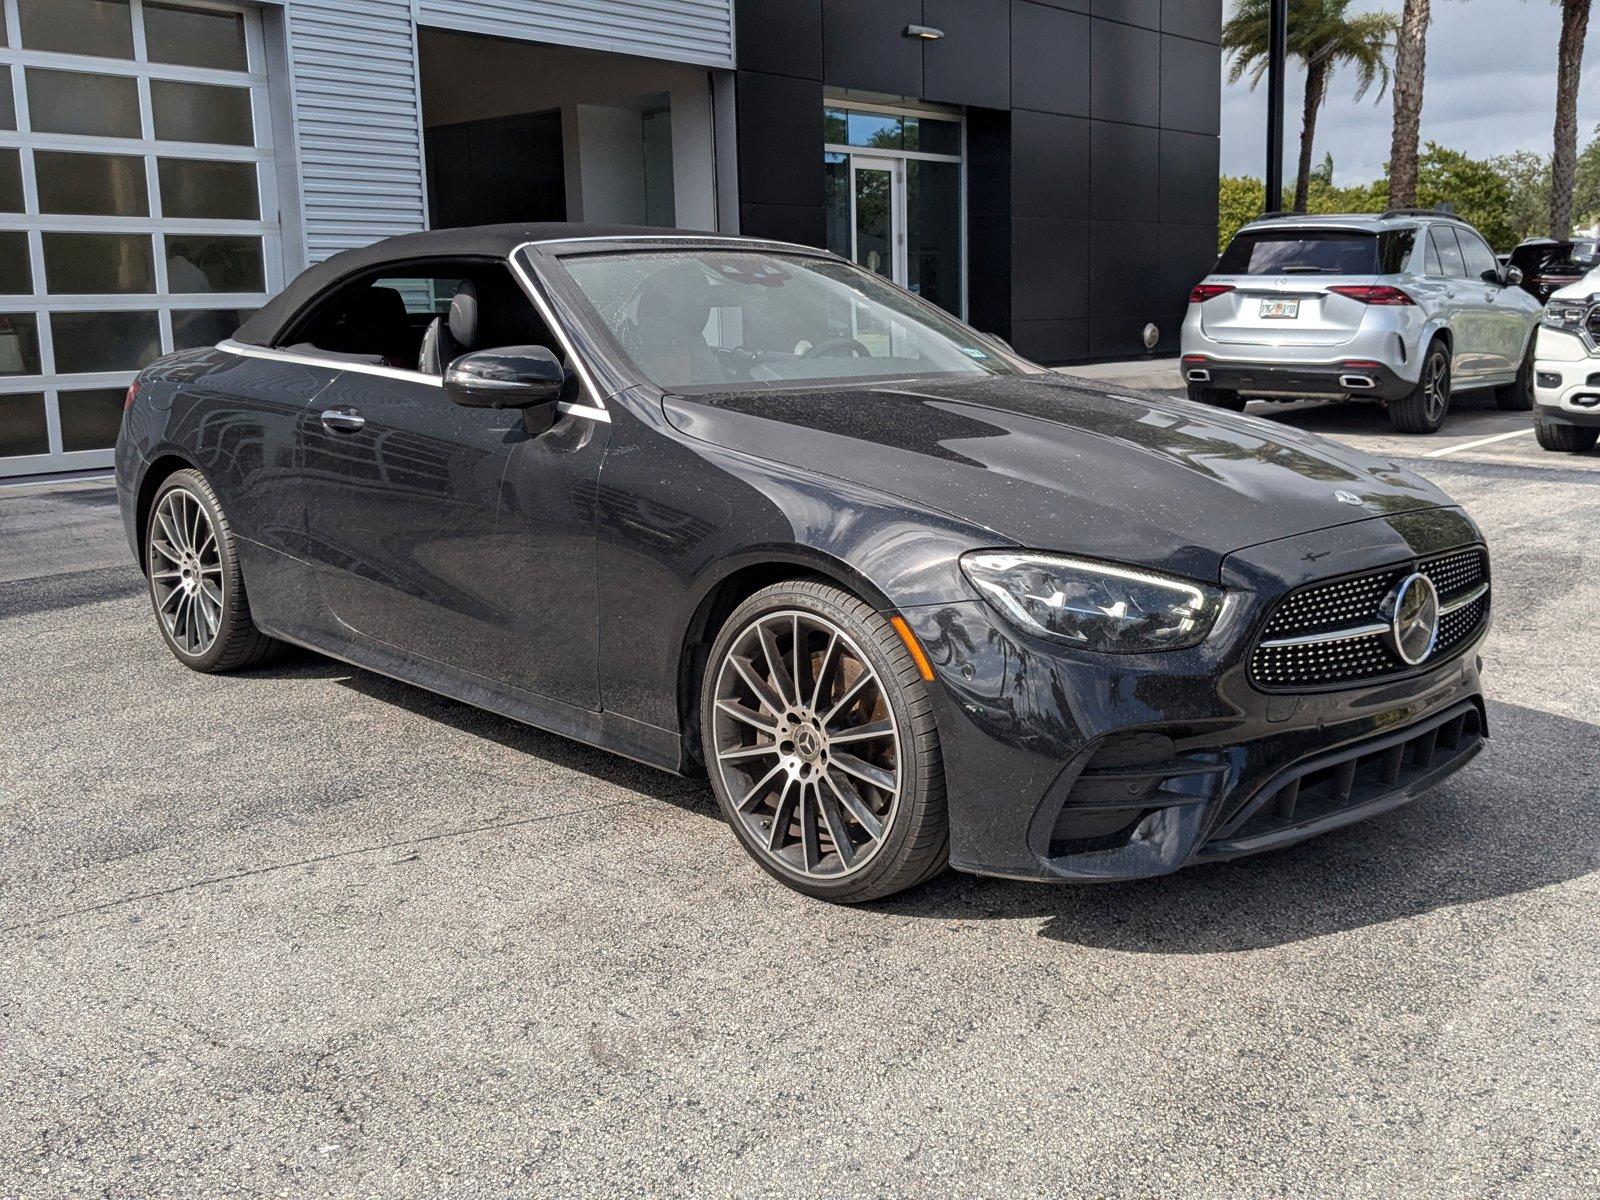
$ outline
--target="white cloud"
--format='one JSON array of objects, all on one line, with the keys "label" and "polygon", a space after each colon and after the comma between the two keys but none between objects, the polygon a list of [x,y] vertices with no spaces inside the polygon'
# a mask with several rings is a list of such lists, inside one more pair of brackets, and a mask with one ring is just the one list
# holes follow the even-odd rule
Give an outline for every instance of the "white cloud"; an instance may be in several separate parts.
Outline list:
[{"label": "white cloud", "polygon": [[[1559,5],[1549,0],[1434,0],[1420,136],[1480,158],[1526,148],[1549,154],[1553,134],[1556,60],[1560,26]],[[1388,154],[1393,105],[1388,93],[1374,105],[1370,96],[1357,105],[1352,99],[1354,76],[1347,72],[1333,78],[1329,99],[1319,115],[1313,160],[1319,163],[1325,150],[1333,153],[1337,183],[1359,184],[1381,176]],[[1243,81],[1223,88],[1221,158],[1223,173],[1261,176],[1264,170],[1265,84],[1251,92]],[[1591,27],[1586,43],[1579,103],[1580,145],[1589,139],[1600,120],[1600,28]],[[1292,179],[1299,143],[1303,74],[1291,69],[1286,79],[1286,177]],[[1400,12],[1401,0],[1370,0],[1364,9]]]}]

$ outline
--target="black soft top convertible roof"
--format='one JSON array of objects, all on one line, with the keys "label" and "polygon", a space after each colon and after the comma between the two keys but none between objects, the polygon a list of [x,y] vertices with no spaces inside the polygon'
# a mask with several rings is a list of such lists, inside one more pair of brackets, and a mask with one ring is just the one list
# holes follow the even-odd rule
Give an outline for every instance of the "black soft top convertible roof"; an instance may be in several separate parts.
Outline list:
[{"label": "black soft top convertible roof", "polygon": [[428,231],[388,238],[360,248],[343,251],[301,273],[239,328],[232,340],[267,347],[317,299],[346,278],[364,275],[387,266],[435,258],[488,258],[504,260],[522,243],[582,238],[672,236],[727,237],[719,234],[643,226],[549,222],[500,224]]}]

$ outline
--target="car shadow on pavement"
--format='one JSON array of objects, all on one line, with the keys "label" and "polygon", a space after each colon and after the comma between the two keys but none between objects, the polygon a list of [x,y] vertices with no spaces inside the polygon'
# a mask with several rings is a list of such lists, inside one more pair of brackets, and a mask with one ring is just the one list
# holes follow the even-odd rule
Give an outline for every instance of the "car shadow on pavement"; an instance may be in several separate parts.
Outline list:
[{"label": "car shadow on pavement", "polygon": [[[1386,409],[1380,404],[1355,400],[1321,400],[1281,402],[1255,400],[1247,406],[1246,413],[1311,433],[1336,437],[1351,435],[1394,436]],[[1502,425],[1505,415],[1499,408],[1492,388],[1453,395],[1450,410],[1440,436],[1465,435],[1480,431],[1479,426]],[[1417,437],[1419,451],[1437,447],[1436,441],[1425,437]],[[1520,414],[1525,424],[1532,425],[1532,414]],[[1486,428],[1481,432],[1495,432]]]},{"label": "car shadow on pavement", "polygon": [[1435,791],[1402,809],[1280,851],[1226,863],[1206,864],[1151,880],[1081,886],[1014,883],[949,874],[927,887],[875,906],[898,914],[942,920],[1043,919],[1040,936],[1092,948],[1156,954],[1219,953],[1256,950],[1399,920],[1454,906],[1507,896],[1578,878],[1600,869],[1600,726],[1509,704],[1490,704],[1491,743],[1483,755]]},{"label": "car shadow on pavement", "polygon": [[716,816],[715,803],[704,780],[677,776],[670,773],[373,672],[339,663],[306,651],[304,669],[316,670],[325,665],[331,668],[328,673],[339,685],[477,738],[485,739],[553,766],[588,775],[598,781],[709,816]]}]

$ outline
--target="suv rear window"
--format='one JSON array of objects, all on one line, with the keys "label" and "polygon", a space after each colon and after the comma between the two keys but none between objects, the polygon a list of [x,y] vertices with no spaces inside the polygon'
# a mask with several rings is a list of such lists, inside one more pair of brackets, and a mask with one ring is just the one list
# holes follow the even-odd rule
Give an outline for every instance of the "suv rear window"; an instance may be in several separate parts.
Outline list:
[{"label": "suv rear window", "polygon": [[1414,240],[1414,230],[1396,230],[1377,234],[1346,230],[1295,229],[1250,231],[1237,235],[1219,259],[1214,273],[1223,275],[1312,274],[1368,275],[1397,273],[1403,269]]}]

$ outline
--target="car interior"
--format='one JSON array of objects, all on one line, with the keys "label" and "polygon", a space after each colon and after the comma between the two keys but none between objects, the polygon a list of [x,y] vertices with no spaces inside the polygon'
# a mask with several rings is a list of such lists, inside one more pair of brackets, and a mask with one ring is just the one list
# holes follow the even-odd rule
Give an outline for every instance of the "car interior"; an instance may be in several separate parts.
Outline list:
[{"label": "car interior", "polygon": [[509,271],[499,264],[442,264],[438,272],[403,277],[376,275],[358,280],[309,315],[291,337],[287,350],[371,365],[377,365],[441,376],[452,360],[471,351],[511,346],[543,345],[564,360],[561,347]]}]

